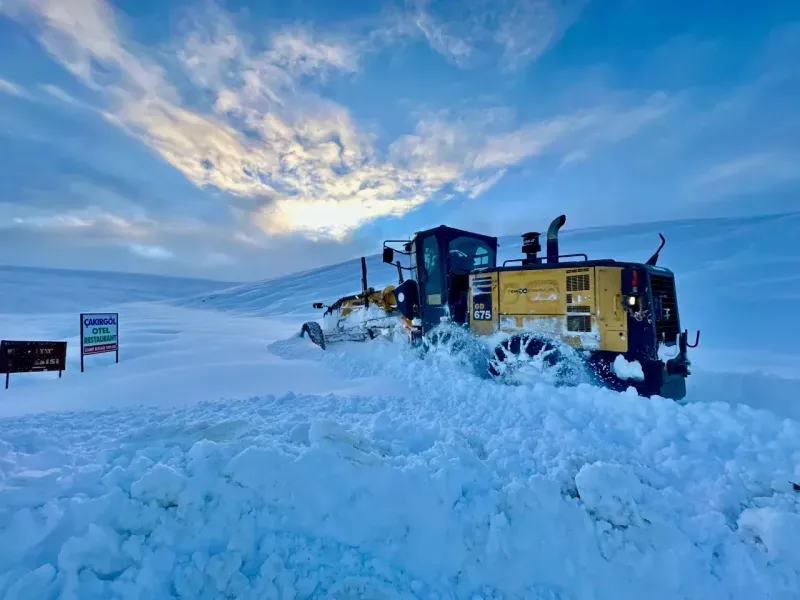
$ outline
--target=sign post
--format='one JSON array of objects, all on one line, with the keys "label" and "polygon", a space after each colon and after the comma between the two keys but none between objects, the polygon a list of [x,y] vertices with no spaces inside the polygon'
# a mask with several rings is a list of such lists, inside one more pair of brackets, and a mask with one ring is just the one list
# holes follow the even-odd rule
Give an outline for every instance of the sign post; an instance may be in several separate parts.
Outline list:
[{"label": "sign post", "polygon": [[9,389],[10,373],[42,372],[47,371],[58,371],[61,379],[62,370],[66,370],[67,341],[17,341],[1,340],[0,345],[0,372],[5,372],[5,388]]},{"label": "sign post", "polygon": [[116,352],[116,363],[119,363],[119,350],[118,335],[119,331],[118,318],[118,313],[81,313],[80,317],[81,347],[81,372],[84,372],[84,356],[112,352]]}]

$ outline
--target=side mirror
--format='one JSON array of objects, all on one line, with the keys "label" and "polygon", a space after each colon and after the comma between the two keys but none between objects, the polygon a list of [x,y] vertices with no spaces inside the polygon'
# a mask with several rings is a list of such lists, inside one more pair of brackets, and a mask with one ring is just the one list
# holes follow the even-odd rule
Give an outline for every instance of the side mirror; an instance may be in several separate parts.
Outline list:
[{"label": "side mirror", "polygon": [[313,303],[313,308],[316,309],[320,309],[324,308],[324,304],[321,302],[317,302]]},{"label": "side mirror", "polygon": [[394,260],[394,250],[389,247],[383,247],[383,263],[393,264]]}]

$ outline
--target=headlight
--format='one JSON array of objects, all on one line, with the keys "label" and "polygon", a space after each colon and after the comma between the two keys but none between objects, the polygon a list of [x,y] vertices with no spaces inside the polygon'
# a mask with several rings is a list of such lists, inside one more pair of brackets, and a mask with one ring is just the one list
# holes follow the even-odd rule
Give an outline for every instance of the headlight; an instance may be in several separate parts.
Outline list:
[{"label": "headlight", "polygon": [[636,303],[636,297],[634,296],[628,296],[627,299],[627,304],[630,306],[634,306]]}]

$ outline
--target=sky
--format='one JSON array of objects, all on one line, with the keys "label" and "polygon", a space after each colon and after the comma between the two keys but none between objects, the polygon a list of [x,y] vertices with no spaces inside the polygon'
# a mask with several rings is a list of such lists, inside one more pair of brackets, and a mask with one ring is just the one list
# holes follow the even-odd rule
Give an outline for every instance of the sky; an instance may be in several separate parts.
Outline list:
[{"label": "sky", "polygon": [[383,241],[444,224],[499,236],[545,229],[552,218],[564,212],[569,228],[679,219],[767,214],[800,211],[800,4],[795,0],[746,1],[562,0],[397,0],[331,1],[0,0],[0,263],[12,265],[142,272],[235,281],[258,280],[379,252]]}]

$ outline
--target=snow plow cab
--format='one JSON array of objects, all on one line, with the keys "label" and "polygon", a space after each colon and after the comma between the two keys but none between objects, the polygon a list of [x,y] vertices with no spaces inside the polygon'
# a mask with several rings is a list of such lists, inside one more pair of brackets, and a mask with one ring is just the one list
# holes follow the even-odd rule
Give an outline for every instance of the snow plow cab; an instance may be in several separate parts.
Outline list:
[{"label": "snow plow cab", "polygon": [[[611,259],[590,260],[585,254],[559,255],[559,231],[567,220],[563,214],[551,222],[546,235],[546,255],[541,256],[540,232],[523,234],[522,257],[497,264],[497,238],[443,226],[416,233],[413,239],[384,241],[383,261],[397,267],[400,283],[378,293],[366,286],[366,264],[362,258],[362,294],[339,300],[337,320],[323,327],[316,323],[305,323],[302,331],[321,347],[334,339],[368,339],[402,328],[412,344],[432,336],[444,324],[457,325],[490,342],[486,368],[490,376],[504,378],[517,364],[534,361],[557,368],[561,362],[579,357],[597,382],[613,389],[635,388],[641,395],[680,399],[685,396],[690,364],[686,350],[699,342],[699,331],[693,344],[688,343],[688,332],[681,330],[674,273],[656,265],[665,239],[646,263],[619,262]],[[348,323],[341,310],[347,302],[361,302],[362,315]],[[408,266],[395,259],[396,253],[407,257]]]}]

